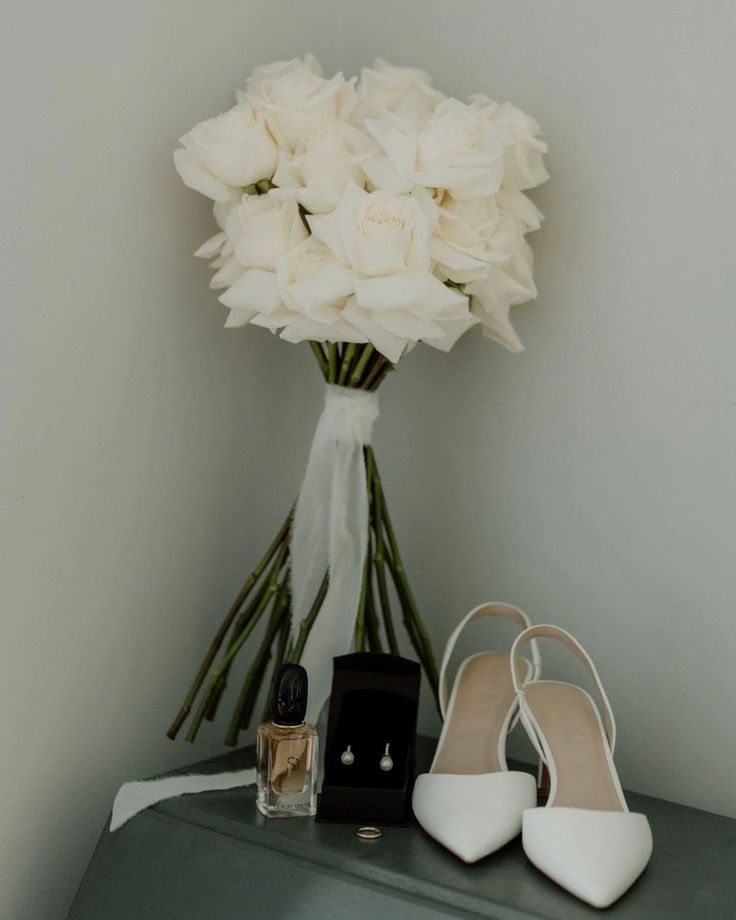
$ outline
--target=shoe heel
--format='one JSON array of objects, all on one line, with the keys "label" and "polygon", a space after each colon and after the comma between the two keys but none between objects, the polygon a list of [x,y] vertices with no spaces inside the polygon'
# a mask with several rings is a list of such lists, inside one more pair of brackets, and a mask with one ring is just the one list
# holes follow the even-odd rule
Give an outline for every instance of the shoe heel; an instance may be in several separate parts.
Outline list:
[{"label": "shoe heel", "polygon": [[551,784],[550,774],[546,765],[540,756],[538,761],[537,774],[537,793],[538,799],[546,799],[549,797]]}]

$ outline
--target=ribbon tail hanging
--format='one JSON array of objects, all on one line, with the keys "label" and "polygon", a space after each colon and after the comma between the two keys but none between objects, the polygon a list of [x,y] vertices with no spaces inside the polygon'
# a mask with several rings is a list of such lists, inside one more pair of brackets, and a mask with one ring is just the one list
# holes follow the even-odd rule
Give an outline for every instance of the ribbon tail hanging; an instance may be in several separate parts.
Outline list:
[{"label": "ribbon tail hanging", "polygon": [[305,475],[297,501],[291,543],[293,632],[296,637],[301,623],[308,614],[325,573],[329,572],[329,587],[307,641],[300,661],[308,673],[310,685],[307,720],[314,723],[331,689],[332,658],[350,651],[360,598],[368,543],[369,507],[363,447],[370,442],[373,423],[378,415],[377,393],[328,385],[324,409],[317,426]]}]

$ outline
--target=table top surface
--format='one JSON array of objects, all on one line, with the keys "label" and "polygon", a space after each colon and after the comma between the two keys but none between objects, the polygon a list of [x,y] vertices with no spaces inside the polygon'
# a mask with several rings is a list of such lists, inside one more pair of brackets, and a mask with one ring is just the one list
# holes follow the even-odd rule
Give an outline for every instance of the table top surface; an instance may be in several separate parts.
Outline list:
[{"label": "table top surface", "polygon": [[[416,827],[383,827],[384,837],[373,842],[356,838],[354,824],[320,823],[311,818],[267,820],[255,809],[255,787],[184,796],[159,803],[151,810],[193,827],[225,836],[231,846],[261,847],[308,863],[312,869],[322,870],[397,893],[406,898],[420,897],[448,915],[516,920],[539,918],[546,920],[587,920],[601,913],[575,899],[534,869],[525,857],[519,838],[489,857],[471,866],[465,865]],[[736,917],[736,820],[634,793],[628,793],[630,809],[647,814],[654,835],[654,853],[646,872],[624,897],[605,912],[616,920],[729,920]],[[176,772],[216,772],[254,766],[254,750],[248,747]],[[417,748],[420,767],[427,763],[435,742],[421,737]],[[140,815],[113,836],[136,834]],[[104,848],[110,835],[104,832],[97,850]],[[176,823],[170,822],[170,834],[176,834]]]}]

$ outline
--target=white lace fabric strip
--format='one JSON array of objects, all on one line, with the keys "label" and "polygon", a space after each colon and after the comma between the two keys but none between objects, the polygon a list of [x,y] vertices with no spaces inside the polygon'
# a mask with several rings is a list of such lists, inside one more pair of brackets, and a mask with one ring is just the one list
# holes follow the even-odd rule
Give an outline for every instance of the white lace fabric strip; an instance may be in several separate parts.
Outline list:
[{"label": "white lace fabric strip", "polygon": [[201,774],[179,775],[150,780],[129,782],[124,784],[117,793],[113,806],[109,830],[113,832],[117,830],[138,813],[164,800],[182,795],[203,792],[225,790],[252,785],[256,782],[256,768],[247,769],[214,774]]}]

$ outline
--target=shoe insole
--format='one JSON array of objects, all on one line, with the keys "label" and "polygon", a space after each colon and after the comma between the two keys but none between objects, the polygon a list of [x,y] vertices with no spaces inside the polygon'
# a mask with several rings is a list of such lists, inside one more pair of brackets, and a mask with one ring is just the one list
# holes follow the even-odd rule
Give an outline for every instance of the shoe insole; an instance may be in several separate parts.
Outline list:
[{"label": "shoe insole", "polygon": [[608,811],[624,811],[612,772],[613,768],[606,753],[607,743],[594,702],[584,690],[571,684],[553,681],[538,681],[525,687],[526,701],[549,746],[557,777],[555,796],[548,801],[549,806]]},{"label": "shoe insole", "polygon": [[[466,774],[484,774],[502,770],[498,755],[500,734],[506,717],[515,697],[508,653],[490,652],[470,657],[462,664],[457,676],[452,707],[448,714],[449,721],[440,750],[432,769],[433,773]],[[531,663],[521,658],[529,673]]]}]

